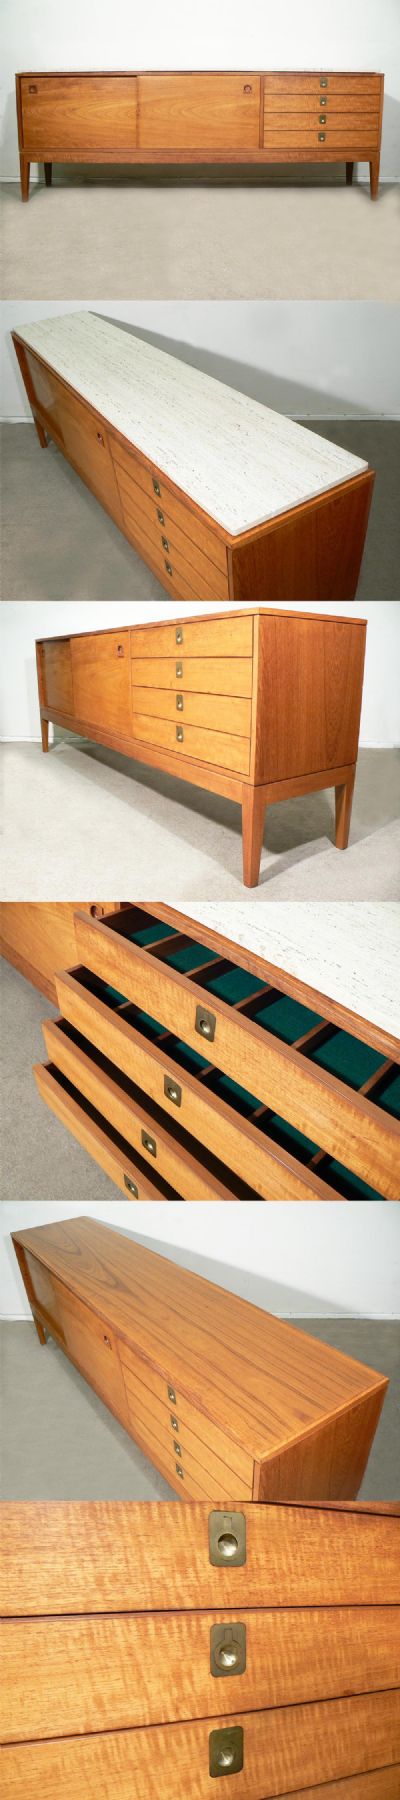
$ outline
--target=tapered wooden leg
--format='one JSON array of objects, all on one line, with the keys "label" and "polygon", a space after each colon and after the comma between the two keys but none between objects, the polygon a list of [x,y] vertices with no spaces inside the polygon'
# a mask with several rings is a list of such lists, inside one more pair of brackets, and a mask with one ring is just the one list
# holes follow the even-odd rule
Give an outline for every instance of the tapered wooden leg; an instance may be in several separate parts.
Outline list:
[{"label": "tapered wooden leg", "polygon": [[29,197],[30,167],[30,162],[20,153],[20,175],[21,195],[22,201],[28,201]]},{"label": "tapered wooden leg", "polygon": [[45,162],[44,167],[45,183],[47,187],[50,187],[52,183],[52,162]]},{"label": "tapered wooden leg", "polygon": [[244,885],[250,887],[258,885],[266,806],[264,787],[247,786],[243,788],[242,805],[243,855],[243,875]]},{"label": "tapered wooden leg", "polygon": [[353,795],[355,778],[355,768],[345,784],[336,787],[335,792],[336,822],[336,847],[340,849],[346,849],[348,844],[350,827]]},{"label": "tapered wooden leg", "polygon": [[379,178],[380,158],[377,156],[371,160],[369,165],[370,171],[370,189],[371,199],[375,199],[378,197],[379,185]]},{"label": "tapered wooden leg", "polygon": [[34,1313],[33,1320],[39,1340],[41,1345],[45,1345],[47,1340],[45,1330],[38,1317]]},{"label": "tapered wooden leg", "polygon": [[47,752],[49,748],[49,722],[47,719],[41,718],[41,729],[42,751]]},{"label": "tapered wooden leg", "polygon": [[352,185],[353,180],[354,164],[353,160],[346,163],[346,185]]},{"label": "tapered wooden leg", "polygon": [[38,418],[34,414],[34,422],[36,431],[41,448],[48,448],[48,438],[46,434],[45,430]]}]

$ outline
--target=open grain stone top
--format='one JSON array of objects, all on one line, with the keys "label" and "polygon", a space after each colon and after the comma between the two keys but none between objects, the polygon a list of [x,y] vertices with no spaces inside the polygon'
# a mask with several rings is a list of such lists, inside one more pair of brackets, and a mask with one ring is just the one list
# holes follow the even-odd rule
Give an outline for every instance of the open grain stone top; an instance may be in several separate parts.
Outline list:
[{"label": "open grain stone top", "polygon": [[82,311],[21,326],[18,335],[116,429],[230,534],[237,536],[361,473],[369,466],[364,461],[310,431],[91,312]]}]

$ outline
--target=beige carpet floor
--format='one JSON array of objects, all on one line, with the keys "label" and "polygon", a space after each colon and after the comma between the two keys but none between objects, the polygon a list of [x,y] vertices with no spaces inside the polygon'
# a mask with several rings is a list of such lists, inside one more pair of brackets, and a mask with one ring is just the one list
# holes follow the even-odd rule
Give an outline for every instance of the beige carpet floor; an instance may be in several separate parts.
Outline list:
[{"label": "beige carpet floor", "polygon": [[37,744],[10,744],[2,747],[4,808],[3,863],[3,897],[9,900],[75,900],[77,891],[83,901],[99,894],[103,899],[156,897],[178,904],[186,900],[233,900],[246,898],[255,905],[272,900],[330,899],[391,900],[400,898],[400,760],[397,751],[361,750],[357,772],[349,849],[344,854],[334,848],[334,791],[328,790],[270,807],[267,817],[259,887],[244,891],[242,881],[241,813],[238,805],[77,738],[58,735],[55,745],[45,757]]},{"label": "beige carpet floor", "polygon": [[[51,1339],[41,1348],[34,1327],[26,1321],[2,1324],[0,1338],[3,1355],[3,1415],[4,1453],[3,1500],[23,1501],[50,1500],[169,1500],[178,1498]],[[318,1318],[292,1321],[301,1329],[388,1374],[390,1385],[360,1492],[363,1501],[393,1501],[400,1498],[398,1447],[400,1422],[399,1328],[397,1322]]]},{"label": "beige carpet floor", "polygon": [[[164,589],[52,442],[42,451],[33,424],[6,424],[2,428],[3,494],[3,555],[2,596],[4,600],[111,599],[163,599]],[[359,600],[400,598],[400,512],[397,504],[400,484],[400,424],[392,421],[330,419],[309,424],[311,429],[364,458],[377,473],[357,596]]]},{"label": "beige carpet floor", "polygon": [[124,181],[103,171],[56,170],[53,189],[33,185],[28,206],[21,204],[18,184],[5,184],[2,191],[5,299],[86,299],[98,295],[120,298],[256,298],[335,299],[397,301],[400,297],[400,263],[398,255],[400,187],[382,186],[378,202],[371,204],[366,183],[344,186],[344,166],[329,170],[285,169],[245,174],[241,183],[233,171],[191,171],[189,180],[183,171],[177,180],[141,171]]}]

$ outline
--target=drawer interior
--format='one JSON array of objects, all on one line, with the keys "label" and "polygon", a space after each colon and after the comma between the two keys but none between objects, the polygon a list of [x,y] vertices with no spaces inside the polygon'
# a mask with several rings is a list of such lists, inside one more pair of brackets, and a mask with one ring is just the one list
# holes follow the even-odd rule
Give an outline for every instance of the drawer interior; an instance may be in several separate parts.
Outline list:
[{"label": "drawer interior", "polygon": [[[126,939],[149,951],[153,958],[195,980],[210,996],[214,995],[292,1047],[298,1055],[334,1073],[345,1086],[366,1097],[372,1106],[398,1120],[400,1109],[400,1072],[397,1064],[387,1062],[384,1055],[271,984],[266,983],[238,963],[221,957],[196,939],[133,907],[110,919],[110,926]],[[383,1199],[381,1193],[326,1152],[311,1138],[301,1132],[282,1115],[261,1102],[258,1096],[219,1070],[211,1056],[196,1051],[159,1021],[84,967],[74,971],[79,983],[147,1039],[161,1047],[172,1060],[198,1080],[205,1092],[212,1094],[240,1116],[247,1119],[265,1141],[296,1158],[299,1165],[315,1172],[327,1185],[327,1193],[346,1199]]]},{"label": "drawer interior", "polygon": [[[77,1104],[86,1118],[106,1133],[111,1147],[121,1152],[126,1159],[128,1166],[132,1159],[132,1146],[117,1132],[109,1124],[105,1125],[104,1117],[97,1110],[74,1086],[61,1070],[57,1068],[56,1064],[51,1063],[46,1065],[53,1081],[65,1096]],[[154,1187],[154,1198],[159,1194],[160,1199],[175,1200],[177,1195],[166,1181],[152,1168],[152,1180]],[[135,1150],[135,1165],[140,1173],[148,1178],[149,1172],[149,1164]]]}]

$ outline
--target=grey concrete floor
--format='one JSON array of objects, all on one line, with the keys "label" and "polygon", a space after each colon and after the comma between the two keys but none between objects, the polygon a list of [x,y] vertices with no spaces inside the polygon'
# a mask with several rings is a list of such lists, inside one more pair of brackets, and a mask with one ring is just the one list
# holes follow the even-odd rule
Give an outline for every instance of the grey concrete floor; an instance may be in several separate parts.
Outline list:
[{"label": "grey concrete floor", "polygon": [[398,252],[399,187],[382,185],[378,202],[372,205],[365,180],[346,189],[343,164],[329,168],[299,166],[252,170],[214,169],[146,170],[121,170],[59,167],[55,166],[52,191],[34,184],[28,207],[21,204],[18,182],[3,187],[4,298],[90,298],[99,293],[119,298],[275,298],[397,301],[400,296],[400,272]]},{"label": "grey concrete floor", "polygon": [[129,894],[131,899],[146,900],[156,887],[158,899],[175,903],[200,899],[245,900],[253,906],[281,900],[394,900],[400,893],[400,757],[396,750],[361,750],[358,762],[348,851],[342,853],[335,848],[333,790],[326,790],[272,806],[266,814],[259,886],[244,890],[242,872],[241,811],[237,804],[70,735],[57,734],[54,746],[46,756],[37,743],[6,744],[0,751],[3,771],[2,893],[6,900],[76,900],[77,885],[81,901],[99,894],[105,901]]},{"label": "grey concrete floor", "polygon": [[[1,1326],[3,1439],[4,1467],[2,1489],[3,1500],[168,1500],[178,1498],[51,1339],[41,1348],[34,1326],[27,1322],[12,1322]],[[293,1321],[302,1329],[388,1375],[391,1381],[360,1493],[362,1500],[394,1501],[400,1498],[400,1368],[399,1327],[397,1323],[341,1319]]]},{"label": "grey concrete floor", "polygon": [[[108,599],[160,599],[166,596],[160,584],[52,442],[42,451],[33,424],[6,424],[2,428],[3,464],[3,559],[2,598],[7,600]],[[400,598],[400,515],[397,502],[400,482],[400,427],[395,421],[332,419],[307,422],[309,428],[365,459],[377,474],[357,595],[359,600]]]}]

